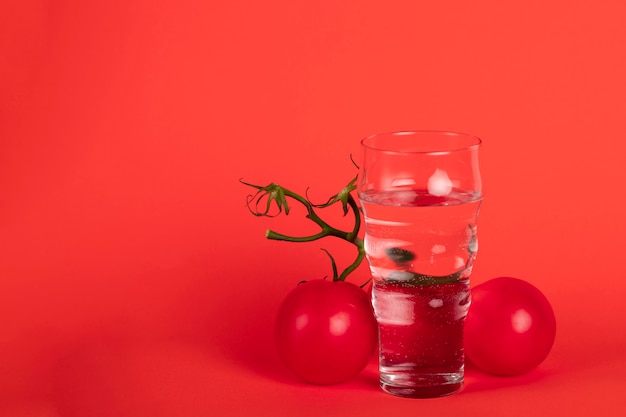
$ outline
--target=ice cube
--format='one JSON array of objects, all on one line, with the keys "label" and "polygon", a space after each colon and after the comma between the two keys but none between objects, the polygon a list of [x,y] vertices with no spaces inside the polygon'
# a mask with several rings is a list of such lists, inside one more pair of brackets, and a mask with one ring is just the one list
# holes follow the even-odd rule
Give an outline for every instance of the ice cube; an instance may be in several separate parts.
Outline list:
[{"label": "ice cube", "polygon": [[387,291],[375,291],[373,299],[373,304],[378,322],[385,325],[407,326],[415,323],[414,298],[409,294]]},{"label": "ice cube", "polygon": [[436,196],[445,196],[449,194],[452,190],[452,182],[445,170],[436,169],[434,173],[429,177],[427,185],[429,194]]}]

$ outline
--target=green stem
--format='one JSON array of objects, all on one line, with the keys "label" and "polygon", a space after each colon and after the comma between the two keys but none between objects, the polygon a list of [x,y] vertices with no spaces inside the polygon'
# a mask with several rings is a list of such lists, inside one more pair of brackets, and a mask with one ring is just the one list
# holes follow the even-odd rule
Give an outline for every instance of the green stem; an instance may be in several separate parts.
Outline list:
[{"label": "green stem", "polygon": [[307,218],[311,220],[323,229],[319,233],[307,236],[296,237],[283,234],[271,230],[267,230],[265,235],[267,239],[291,242],[309,242],[321,239],[328,236],[334,236],[352,243],[357,249],[357,256],[351,265],[345,268],[336,280],[344,281],[350,273],[357,269],[365,257],[365,253],[363,241],[358,236],[361,225],[360,211],[355,199],[350,194],[348,197],[348,204],[354,216],[354,225],[351,231],[347,232],[334,228],[320,218],[317,214],[312,204],[307,200],[301,196],[287,189],[284,189],[285,196],[291,197],[306,207],[307,211]]},{"label": "green stem", "polygon": [[[353,212],[355,218],[354,225],[352,232],[346,236],[347,240],[354,243],[357,239],[360,228],[361,222],[360,210],[354,198],[350,194],[348,197],[348,203]],[[362,241],[361,244],[362,247]]]},{"label": "green stem", "polygon": [[365,252],[363,243],[362,239],[356,239],[352,242],[357,248],[358,254],[354,262],[347,267],[342,273],[337,280],[341,281],[345,280],[348,275],[356,269],[357,269],[363,260],[365,256]]},{"label": "green stem", "polygon": [[266,230],[265,237],[272,240],[276,240],[292,242],[309,242],[317,240],[327,236],[329,235],[324,231],[318,233],[314,235],[299,237],[290,236],[278,233],[271,230]]},{"label": "green stem", "polygon": [[[351,242],[350,234],[351,234],[332,227],[318,216],[312,204],[307,200],[298,194],[283,188],[285,196],[291,197],[292,198],[304,205],[308,213],[306,217],[318,225],[322,230],[318,233],[313,235],[301,237],[295,237],[282,234],[269,230],[266,231],[266,237],[269,239],[293,242],[308,242],[320,239],[327,236],[334,236]],[[356,214],[359,221],[360,222],[358,207]]]},{"label": "green stem", "polygon": [[[267,239],[291,242],[309,242],[321,239],[328,236],[333,236],[353,244],[357,249],[357,255],[354,261],[342,271],[341,275],[337,276],[333,259],[334,280],[344,281],[350,273],[357,269],[365,257],[365,253],[363,240],[358,237],[361,225],[361,213],[356,201],[350,193],[354,188],[354,180],[338,194],[330,199],[327,203],[315,206],[306,198],[292,191],[273,183],[265,187],[256,186],[242,181],[245,185],[251,186],[259,190],[257,194],[249,198],[248,202],[251,212],[258,216],[269,216],[270,202],[275,201],[280,213],[283,209],[287,215],[290,210],[284,198],[288,197],[302,204],[307,210],[306,218],[317,224],[321,229],[318,233],[306,236],[290,236],[267,229],[265,235]],[[346,205],[352,211],[354,218],[354,225],[350,232],[343,231],[329,225],[316,213],[315,208],[324,208],[339,202],[343,202],[344,214],[347,214]],[[264,195],[270,198],[264,210],[257,209],[259,203]],[[255,202],[253,208],[249,205]]]}]

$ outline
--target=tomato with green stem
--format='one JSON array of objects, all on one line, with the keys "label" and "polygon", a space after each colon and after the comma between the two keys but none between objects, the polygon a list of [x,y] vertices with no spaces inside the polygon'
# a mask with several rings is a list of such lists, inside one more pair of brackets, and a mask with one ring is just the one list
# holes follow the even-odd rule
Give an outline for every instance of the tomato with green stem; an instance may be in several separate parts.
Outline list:
[{"label": "tomato with green stem", "polygon": [[[339,274],[335,260],[329,252],[322,248],[330,258],[333,274],[333,280],[318,279],[302,282],[288,294],[279,309],[275,325],[275,342],[278,354],[287,367],[303,380],[315,384],[335,384],[347,381],[362,371],[374,354],[377,341],[377,325],[368,294],[356,285],[346,281],[346,277],[358,267],[365,257],[363,241],[358,235],[361,223],[360,210],[351,192],[355,190],[356,177],[349,184],[323,204],[314,204],[306,197],[274,183],[262,186],[241,182],[258,190],[248,198],[247,205],[253,215],[271,217],[283,212],[287,215],[290,209],[288,198],[304,206],[307,212],[306,218],[317,224],[321,228],[318,233],[308,236],[295,237],[267,230],[266,238],[291,242],[308,242],[330,237],[342,239],[354,245],[357,251],[356,259]],[[317,211],[335,204],[341,204],[344,216],[351,212],[354,217],[354,227],[349,231],[340,230],[325,222]]]}]

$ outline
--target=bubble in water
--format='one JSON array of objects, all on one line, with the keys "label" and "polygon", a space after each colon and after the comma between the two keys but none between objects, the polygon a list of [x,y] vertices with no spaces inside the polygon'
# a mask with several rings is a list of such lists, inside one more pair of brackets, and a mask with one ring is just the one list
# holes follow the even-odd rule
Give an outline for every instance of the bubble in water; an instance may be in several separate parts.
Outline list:
[{"label": "bubble in water", "polygon": [[445,245],[440,244],[436,244],[432,246],[431,251],[434,254],[441,254],[446,252],[446,248]]},{"label": "bubble in water", "polygon": [[442,299],[436,298],[438,299],[431,299],[428,304],[429,304],[430,307],[435,308],[443,307],[444,303],[443,299]]}]

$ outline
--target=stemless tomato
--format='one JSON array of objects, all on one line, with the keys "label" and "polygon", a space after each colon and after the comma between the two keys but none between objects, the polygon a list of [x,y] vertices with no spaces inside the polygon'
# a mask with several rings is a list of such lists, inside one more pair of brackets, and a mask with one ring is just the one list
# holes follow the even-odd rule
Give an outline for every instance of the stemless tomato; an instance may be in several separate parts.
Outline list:
[{"label": "stemless tomato", "polygon": [[279,355],[288,368],[305,381],[315,384],[334,384],[346,381],[359,373],[372,357],[377,341],[377,326],[369,299],[364,291],[354,284],[342,281],[312,280],[299,285],[287,295],[278,312],[275,331],[276,344]]},{"label": "stemless tomato", "polygon": [[525,373],[540,364],[547,356],[552,347],[556,332],[556,322],[553,310],[549,302],[542,292],[529,283],[520,279],[508,277],[500,277],[482,283],[471,290],[472,302],[466,319],[464,340],[465,354],[472,363],[484,371],[498,375],[517,375]]}]

